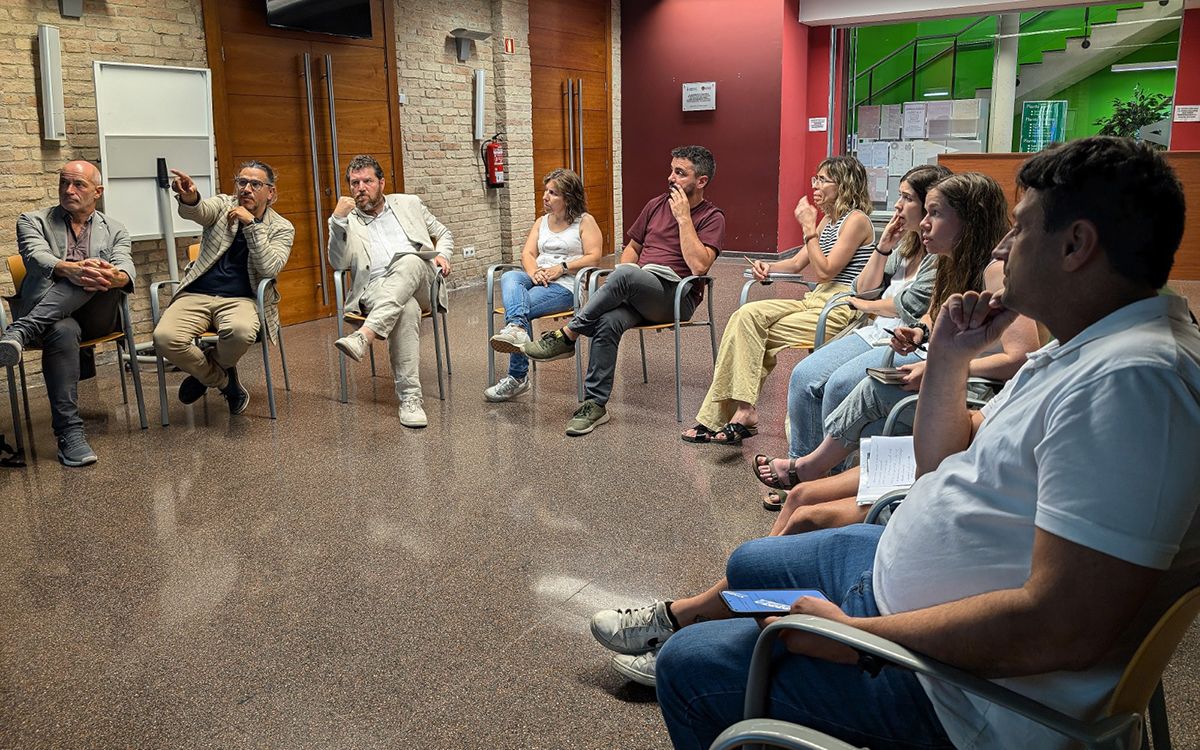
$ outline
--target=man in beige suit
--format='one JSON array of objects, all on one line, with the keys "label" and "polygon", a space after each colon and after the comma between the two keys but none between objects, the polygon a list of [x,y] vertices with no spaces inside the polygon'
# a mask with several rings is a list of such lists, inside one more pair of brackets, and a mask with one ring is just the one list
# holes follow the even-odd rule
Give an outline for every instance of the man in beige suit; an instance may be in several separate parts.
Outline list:
[{"label": "man in beige suit", "polygon": [[429,300],[429,292],[435,273],[448,276],[453,243],[451,232],[439,222],[416,196],[401,194],[384,195],[385,182],[380,164],[370,155],[358,155],[350,162],[345,173],[352,196],[341,196],[329,221],[329,261],[336,271],[350,270],[352,282],[346,301],[346,310],[362,312],[367,318],[359,330],[334,342],[339,351],[359,362],[373,341],[387,339],[398,401],[401,425],[414,428],[427,426],[419,377],[419,324],[422,311],[444,305],[444,299]]},{"label": "man in beige suit", "polygon": [[[181,283],[153,333],[155,347],[168,361],[189,374],[179,388],[180,401],[188,405],[202,397],[208,388],[218,388],[227,401],[231,414],[242,414],[249,402],[249,393],[239,382],[235,365],[255,341],[260,328],[255,299],[259,280],[276,278],[288,260],[295,232],[292,224],[270,208],[277,198],[274,170],[260,161],[243,162],[233,182],[236,195],[220,194],[202,200],[193,180],[187,174],[174,169],[172,187],[179,202],[179,215],[204,226],[199,258],[185,269]],[[264,298],[268,335],[273,341],[279,328],[278,292],[272,287]],[[216,327],[218,340],[215,348],[206,352],[196,345],[196,338],[211,328]]]}]

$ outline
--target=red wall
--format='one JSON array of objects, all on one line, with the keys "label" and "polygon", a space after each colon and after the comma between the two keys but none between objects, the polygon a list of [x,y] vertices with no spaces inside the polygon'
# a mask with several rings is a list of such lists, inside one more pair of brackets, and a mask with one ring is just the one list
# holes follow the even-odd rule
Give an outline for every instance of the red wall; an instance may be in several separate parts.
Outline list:
[{"label": "red wall", "polygon": [[[821,116],[812,112],[809,97],[803,93],[811,86],[821,87],[809,73],[811,55],[820,55],[819,50],[810,54],[810,37],[820,36],[798,22],[799,0],[789,0],[784,3],[780,140],[780,149],[778,159],[779,178],[777,201],[777,225],[778,237],[776,249],[783,250],[800,245],[803,233],[793,216],[794,207],[801,196],[811,191],[810,177],[814,170],[809,170],[808,157],[810,135],[807,130],[808,116]],[[828,56],[827,44],[824,55]]]},{"label": "red wall", "polygon": [[[647,200],[664,190],[669,171],[669,150],[678,145],[699,144],[711,149],[717,162],[716,175],[705,195],[726,212],[726,250],[758,252],[776,251],[781,127],[780,118],[784,15],[783,5],[794,6],[796,0],[625,0],[621,5],[623,212],[625,227],[632,224]],[[681,83],[717,81],[716,111],[681,112]],[[792,11],[791,25],[798,26],[798,14]]]},{"label": "red wall", "polygon": [[[1200,9],[1185,10],[1180,40],[1179,61],[1176,83],[1176,91],[1174,103],[1180,105],[1200,105]],[[1200,150],[1200,123],[1182,123],[1174,122],[1172,126],[1170,146],[1172,150]]]}]

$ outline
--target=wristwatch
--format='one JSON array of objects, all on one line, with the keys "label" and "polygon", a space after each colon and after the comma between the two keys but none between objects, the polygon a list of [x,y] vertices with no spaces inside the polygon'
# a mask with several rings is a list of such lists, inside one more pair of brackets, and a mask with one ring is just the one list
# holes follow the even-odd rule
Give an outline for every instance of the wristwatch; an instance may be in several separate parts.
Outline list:
[{"label": "wristwatch", "polygon": [[927,325],[920,321],[918,321],[913,327],[922,331],[923,335],[923,341],[928,341],[930,337],[930,330]]},{"label": "wristwatch", "polygon": [[560,263],[563,274],[568,272],[568,267],[566,262],[562,262]]}]

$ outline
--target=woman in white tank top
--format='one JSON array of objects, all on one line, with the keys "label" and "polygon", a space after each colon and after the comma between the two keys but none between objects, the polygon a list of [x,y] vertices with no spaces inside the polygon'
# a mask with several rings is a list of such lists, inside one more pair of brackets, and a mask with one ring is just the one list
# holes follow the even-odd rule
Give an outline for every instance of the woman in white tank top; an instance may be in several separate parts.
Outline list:
[{"label": "woman in white tank top", "polygon": [[531,320],[549,314],[570,310],[573,306],[575,274],[579,269],[597,264],[602,256],[602,234],[596,221],[586,210],[586,200],[580,177],[568,169],[556,169],[544,178],[543,216],[536,220],[527,237],[520,259],[523,269],[504,272],[501,277],[501,289],[505,312],[505,327],[489,341],[494,350],[510,353],[508,375],[485,390],[485,398],[492,402],[506,401],[528,390],[528,360],[521,352],[521,347],[530,340],[532,329]]}]

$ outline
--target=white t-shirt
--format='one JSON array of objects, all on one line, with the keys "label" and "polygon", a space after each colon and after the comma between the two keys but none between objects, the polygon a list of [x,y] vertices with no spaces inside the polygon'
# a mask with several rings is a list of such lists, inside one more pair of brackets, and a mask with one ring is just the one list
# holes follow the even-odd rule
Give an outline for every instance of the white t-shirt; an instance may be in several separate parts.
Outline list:
[{"label": "white t-shirt", "polygon": [[[902,323],[901,318],[885,318],[877,316],[872,322],[852,331],[873,347],[887,345],[893,336],[883,329],[893,330]],[[891,299],[897,297],[916,277],[917,271],[915,270],[905,277],[898,273],[891,278],[889,285],[881,295],[881,299]],[[904,267],[908,267],[908,261],[904,261]]]},{"label": "white t-shirt", "polygon": [[[1200,333],[1190,321],[1185,299],[1165,296],[1135,302],[1094,323],[1062,346],[1054,342],[1029,356],[1028,361],[987,408],[983,424],[969,449],[946,458],[936,471],[919,478],[887,526],[876,553],[872,577],[876,601],[882,614],[916,610],[986,592],[1021,587],[1029,577],[1035,528],[1134,564],[1167,571],[1121,642],[1091,669],[996,681],[1070,715],[1092,719],[1112,691],[1129,656],[1154,620],[1200,573],[1200,463],[1195,456],[1200,440]],[[958,748],[1065,748],[1066,740],[1055,732],[943,683],[920,678],[950,738]]]},{"label": "white t-shirt", "polygon": [[[576,218],[574,222],[559,232],[549,230],[548,216],[544,215],[539,223],[538,242],[538,255],[535,262],[539,268],[548,268],[557,266],[584,255],[580,230],[582,216]],[[565,272],[553,282],[573,292],[575,272]]]}]

